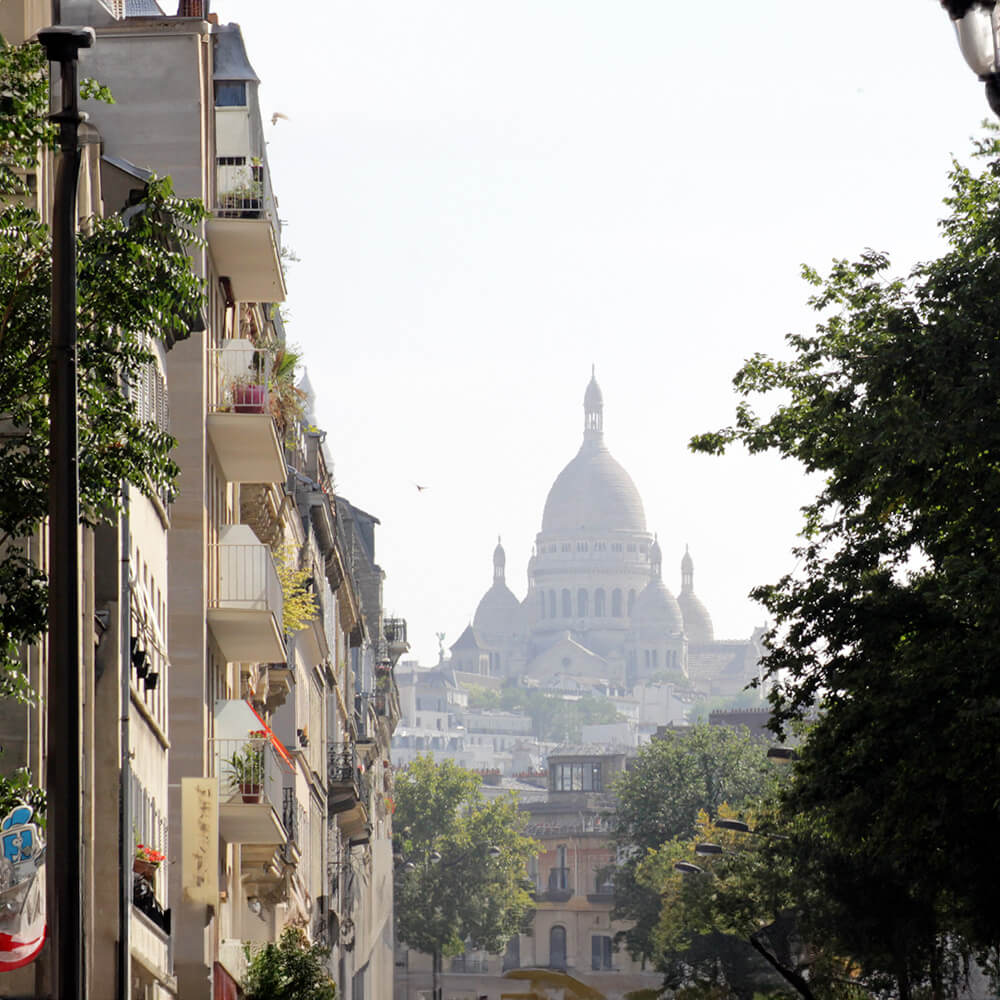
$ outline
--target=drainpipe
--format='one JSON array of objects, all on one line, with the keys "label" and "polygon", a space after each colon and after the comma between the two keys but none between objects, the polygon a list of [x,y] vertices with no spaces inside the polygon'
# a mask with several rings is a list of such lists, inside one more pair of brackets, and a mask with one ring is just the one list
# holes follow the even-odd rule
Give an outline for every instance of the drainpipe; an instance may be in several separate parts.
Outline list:
[{"label": "drainpipe", "polygon": [[120,518],[119,634],[121,659],[120,674],[120,799],[119,822],[119,926],[117,964],[118,1000],[129,1000],[131,976],[130,935],[131,926],[133,834],[131,788],[130,717],[131,629],[129,485],[124,479],[121,485],[122,512]]},{"label": "drainpipe", "polygon": [[46,787],[48,794],[48,837],[47,919],[52,939],[52,983],[54,995],[63,1000],[82,999],[85,990],[82,941],[81,696],[81,639],[76,320],[76,238],[77,192],[80,158],[78,128],[85,118],[78,109],[77,62],[80,48],[91,48],[96,37],[92,27],[52,27],[37,33],[49,61],[60,63],[61,109],[49,117],[59,125],[59,152],[57,156],[52,221],[52,269],[50,383],[49,579]]}]

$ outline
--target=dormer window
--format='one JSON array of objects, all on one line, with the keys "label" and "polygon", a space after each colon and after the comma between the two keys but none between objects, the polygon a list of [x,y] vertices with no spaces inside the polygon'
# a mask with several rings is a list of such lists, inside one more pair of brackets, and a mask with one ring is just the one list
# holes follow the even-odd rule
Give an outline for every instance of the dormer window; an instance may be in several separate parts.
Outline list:
[{"label": "dormer window", "polygon": [[246,83],[242,81],[215,81],[215,107],[247,107],[247,100]]}]

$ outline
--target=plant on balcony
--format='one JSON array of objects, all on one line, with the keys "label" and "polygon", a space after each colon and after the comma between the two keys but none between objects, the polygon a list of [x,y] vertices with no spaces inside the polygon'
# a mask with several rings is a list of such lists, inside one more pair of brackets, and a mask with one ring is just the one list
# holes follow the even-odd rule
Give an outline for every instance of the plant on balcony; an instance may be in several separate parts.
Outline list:
[{"label": "plant on balcony", "polygon": [[285,543],[274,552],[276,570],[282,590],[283,602],[282,618],[283,630],[286,636],[294,634],[307,626],[320,615],[315,595],[306,587],[312,576],[309,570],[298,568],[297,547],[292,543]]},{"label": "plant on balcony", "polygon": [[297,369],[301,358],[301,352],[282,343],[274,355],[269,387],[271,411],[283,440],[291,427],[303,419],[306,394],[295,385]]},{"label": "plant on balcony", "polygon": [[267,735],[266,730],[255,730],[248,733],[249,739],[224,762],[230,790],[241,795],[244,802],[250,804],[259,803],[264,771],[264,751]]},{"label": "plant on balcony", "polygon": [[268,412],[268,396],[267,387],[263,382],[262,377],[256,373],[239,376],[231,382],[232,407],[234,412],[263,414]]},{"label": "plant on balcony", "polygon": [[244,946],[247,968],[240,985],[247,1000],[335,1000],[337,994],[336,987],[327,970],[329,949],[317,944],[310,944],[301,928],[286,926],[277,943],[272,942],[256,949],[248,943]]},{"label": "plant on balcony", "polygon": [[133,871],[148,882],[152,883],[156,872],[160,865],[165,859],[165,854],[139,842],[136,846],[133,861]]}]

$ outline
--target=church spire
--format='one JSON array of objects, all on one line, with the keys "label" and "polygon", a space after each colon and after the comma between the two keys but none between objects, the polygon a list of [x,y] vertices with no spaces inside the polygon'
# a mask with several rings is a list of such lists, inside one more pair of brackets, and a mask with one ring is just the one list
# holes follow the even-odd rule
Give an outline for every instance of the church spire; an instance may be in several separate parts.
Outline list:
[{"label": "church spire", "polygon": [[498,542],[493,554],[494,576],[494,582],[505,583],[505,551],[502,546],[501,542],[501,538],[498,534]]},{"label": "church spire", "polygon": [[662,552],[658,542],[658,536],[654,533],[654,540],[650,550],[650,559],[651,577],[654,579],[662,579]]},{"label": "church spire", "polygon": [[584,402],[585,416],[585,438],[600,438],[603,433],[603,396],[600,388],[596,380],[595,368],[592,364],[592,376],[585,392]]},{"label": "church spire", "polygon": [[685,553],[681,562],[681,587],[682,593],[693,593],[693,561],[686,544]]}]

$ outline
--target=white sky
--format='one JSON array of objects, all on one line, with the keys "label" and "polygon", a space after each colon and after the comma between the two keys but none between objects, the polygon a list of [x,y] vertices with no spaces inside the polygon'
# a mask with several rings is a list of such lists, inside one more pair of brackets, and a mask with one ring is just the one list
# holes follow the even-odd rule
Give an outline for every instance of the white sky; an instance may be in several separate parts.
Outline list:
[{"label": "white sky", "polygon": [[[634,479],[664,550],[666,583],[676,592],[685,542],[696,560],[695,588],[714,617],[718,637],[745,637],[765,616],[744,595],[787,570],[808,485],[797,468],[765,458],[692,456],[685,448],[690,435],[729,423],[735,406],[730,380],[743,358],[756,351],[781,352],[783,334],[813,329],[799,263],[819,266],[869,247],[890,252],[898,272],[941,251],[937,228],[951,152],[967,159],[969,140],[988,113],[982,86],[966,68],[938,0],[842,0],[836,3],[718,0],[713,4],[655,0],[325,0],[213,0],[222,21],[240,21],[261,86],[272,171],[288,243],[302,259],[289,270],[289,339],[303,348],[334,460],[338,491],[382,520],[376,555],[386,571],[386,610],[409,619],[412,650],[426,663],[434,660],[439,630],[453,643],[490,583],[496,535],[504,536],[509,586],[523,598],[526,567],[548,489],[582,440],[582,398],[593,362],[604,393],[606,442]],[[271,127],[274,110],[290,117]]]}]

